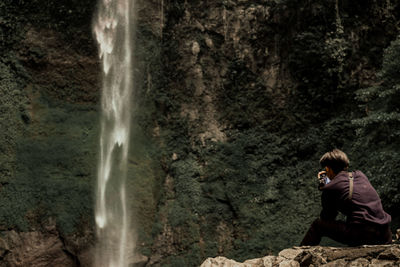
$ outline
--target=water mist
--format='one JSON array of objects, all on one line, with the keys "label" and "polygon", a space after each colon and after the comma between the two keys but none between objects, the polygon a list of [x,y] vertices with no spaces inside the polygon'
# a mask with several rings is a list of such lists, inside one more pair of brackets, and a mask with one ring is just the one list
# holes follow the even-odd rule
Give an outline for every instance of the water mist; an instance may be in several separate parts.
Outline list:
[{"label": "water mist", "polygon": [[131,113],[132,78],[132,46],[131,42],[133,29],[133,19],[131,15],[134,8],[134,0],[100,0],[94,24],[94,31],[99,47],[99,55],[102,61],[102,71],[103,77],[101,106],[102,110],[101,125],[100,148],[95,213],[95,217],[97,236],[97,243],[95,259],[95,266],[116,266],[120,267],[128,266],[135,247],[130,226],[130,217],[125,186],[127,171],[127,161],[129,145]]}]

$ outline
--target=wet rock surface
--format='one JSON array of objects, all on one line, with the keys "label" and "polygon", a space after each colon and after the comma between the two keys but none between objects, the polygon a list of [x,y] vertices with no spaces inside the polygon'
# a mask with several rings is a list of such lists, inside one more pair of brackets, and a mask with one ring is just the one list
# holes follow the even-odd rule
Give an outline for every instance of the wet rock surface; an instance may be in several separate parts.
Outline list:
[{"label": "wet rock surface", "polygon": [[283,250],[276,256],[264,256],[266,257],[247,260],[241,263],[223,257],[209,258],[202,263],[201,267],[288,267],[319,266],[333,267],[334,266],[351,266],[355,267],[384,266],[400,266],[400,244],[393,245],[382,245],[372,246],[350,247],[324,247],[320,246],[312,247],[295,247]]}]

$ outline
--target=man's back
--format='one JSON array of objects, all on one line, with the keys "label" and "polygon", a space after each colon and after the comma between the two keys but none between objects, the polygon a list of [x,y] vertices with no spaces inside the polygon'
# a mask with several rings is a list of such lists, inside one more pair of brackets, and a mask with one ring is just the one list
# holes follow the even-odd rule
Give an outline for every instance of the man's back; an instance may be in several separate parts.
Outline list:
[{"label": "man's back", "polygon": [[[381,225],[390,223],[392,217],[384,211],[379,197],[376,191],[370,183],[365,175],[360,171],[352,172],[353,176],[353,190],[351,198],[349,200],[349,190],[350,184],[348,172],[342,171],[337,175],[333,181],[322,188],[323,193],[322,200],[323,201],[322,206],[331,209],[337,209],[337,211],[341,212],[347,216],[347,222],[352,223],[365,223],[363,222],[373,223]],[[323,202],[335,203],[335,205],[333,206]]]}]

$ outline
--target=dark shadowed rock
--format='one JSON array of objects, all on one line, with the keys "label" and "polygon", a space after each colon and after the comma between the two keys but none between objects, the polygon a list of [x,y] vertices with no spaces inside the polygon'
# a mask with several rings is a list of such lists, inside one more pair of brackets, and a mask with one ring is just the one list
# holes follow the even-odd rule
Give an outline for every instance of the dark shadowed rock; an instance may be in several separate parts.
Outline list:
[{"label": "dark shadowed rock", "polygon": [[378,255],[378,259],[387,260],[396,261],[400,260],[400,249],[397,245],[397,247],[390,247],[388,248],[384,251]]}]

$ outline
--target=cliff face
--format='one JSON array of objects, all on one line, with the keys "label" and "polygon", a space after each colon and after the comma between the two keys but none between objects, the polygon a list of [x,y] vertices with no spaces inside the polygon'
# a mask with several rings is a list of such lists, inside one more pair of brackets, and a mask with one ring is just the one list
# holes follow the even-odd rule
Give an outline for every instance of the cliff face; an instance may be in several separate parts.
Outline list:
[{"label": "cliff face", "polygon": [[84,17],[93,9],[88,2],[74,5],[61,1],[56,8],[51,2],[29,1],[3,1],[0,5],[1,48],[2,54],[0,60],[1,94],[0,99],[2,111],[0,117],[0,176],[1,184],[0,201],[1,257],[3,265],[20,266],[33,265],[37,266],[60,265],[70,266],[78,262],[78,258],[93,240],[92,230],[92,189],[95,175],[98,138],[98,119],[97,104],[99,97],[98,65],[90,33],[90,29],[86,29],[91,20]]},{"label": "cliff face", "polygon": [[[359,168],[366,172],[381,194],[384,205],[394,217],[394,228],[398,223],[398,183],[393,166],[397,166],[397,143],[388,137],[376,139],[366,148],[360,145],[370,140],[364,136],[353,137],[358,127],[350,121],[366,115],[355,98],[355,90],[383,83],[376,74],[381,68],[384,50],[397,37],[399,21],[398,6],[390,1],[381,2],[319,1],[210,1],[138,1],[136,40],[134,48],[136,89],[134,99],[132,145],[129,161],[129,191],[136,216],[133,222],[137,230],[138,253],[145,255],[149,265],[195,266],[210,256],[222,255],[239,260],[265,255],[299,243],[303,233],[319,211],[319,197],[313,178],[319,167],[317,163],[320,155],[333,147],[339,147],[348,152],[354,169]],[[96,46],[91,36],[90,24],[96,1],[10,1],[0,3],[1,48],[0,69],[1,89],[0,138],[0,226],[5,240],[9,259],[27,237],[54,241],[55,247],[68,252],[65,257],[76,264],[86,262],[93,242],[93,196],[96,174],[98,139],[100,72]],[[19,238],[9,239],[16,231]],[[55,224],[49,231],[49,220]]]},{"label": "cliff face", "polygon": [[[222,255],[240,260],[268,253],[298,243],[309,224],[319,211],[319,194],[315,190],[313,178],[318,168],[318,159],[325,151],[338,146],[348,152],[354,168],[362,168],[375,183],[380,175],[375,162],[380,162],[375,155],[367,160],[364,153],[369,150],[356,145],[355,127],[350,120],[364,115],[354,97],[355,90],[376,84],[379,80],[375,74],[380,68],[384,48],[396,37],[398,21],[395,4],[353,3],[346,1],[238,1],[213,2],[195,1],[187,2],[171,1],[165,8],[165,25],[163,29],[163,64],[166,83],[156,90],[157,117],[157,129],[165,143],[163,161],[166,174],[164,186],[164,200],[160,202],[158,213],[162,222],[153,249],[162,264],[191,265],[195,255],[199,260],[206,255]],[[393,202],[387,200],[384,204],[396,219],[397,213]],[[382,151],[371,147],[369,151],[377,155]]]}]

